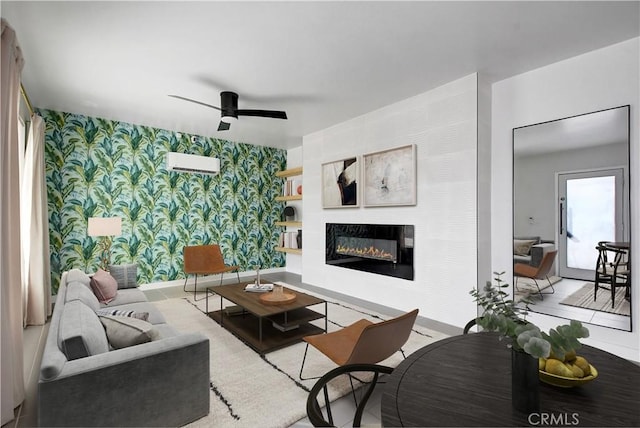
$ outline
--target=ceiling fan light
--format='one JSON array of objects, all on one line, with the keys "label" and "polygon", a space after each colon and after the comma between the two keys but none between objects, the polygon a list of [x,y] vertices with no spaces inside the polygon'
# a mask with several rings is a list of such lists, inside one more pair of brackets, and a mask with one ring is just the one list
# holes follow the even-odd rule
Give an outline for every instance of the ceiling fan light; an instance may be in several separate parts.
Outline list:
[{"label": "ceiling fan light", "polygon": [[220,120],[226,123],[230,123],[229,124],[234,122],[237,121],[237,117],[231,116],[222,116]]}]

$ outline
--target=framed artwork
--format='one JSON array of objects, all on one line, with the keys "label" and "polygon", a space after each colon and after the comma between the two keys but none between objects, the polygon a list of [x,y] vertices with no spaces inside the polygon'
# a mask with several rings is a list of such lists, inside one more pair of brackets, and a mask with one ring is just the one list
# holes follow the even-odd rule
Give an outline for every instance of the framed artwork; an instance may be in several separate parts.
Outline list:
[{"label": "framed artwork", "polygon": [[411,145],[400,147],[364,155],[363,159],[364,169],[364,196],[363,205],[367,207],[388,206],[407,206],[416,204],[416,145]]},{"label": "framed artwork", "polygon": [[323,208],[339,208],[358,207],[358,201],[359,163],[357,157],[354,157],[322,164],[322,204]]}]

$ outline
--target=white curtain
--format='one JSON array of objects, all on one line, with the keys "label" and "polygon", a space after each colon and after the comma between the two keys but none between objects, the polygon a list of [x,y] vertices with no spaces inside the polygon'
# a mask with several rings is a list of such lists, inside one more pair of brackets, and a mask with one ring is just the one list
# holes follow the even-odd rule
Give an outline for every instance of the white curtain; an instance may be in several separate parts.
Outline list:
[{"label": "white curtain", "polygon": [[24,163],[22,190],[23,206],[22,220],[26,222],[26,236],[22,236],[23,250],[26,269],[23,296],[24,309],[23,314],[24,325],[44,325],[51,312],[51,283],[50,278],[48,221],[44,153],[44,120],[39,116],[35,114],[31,118],[31,122]]},{"label": "white curtain", "polygon": [[0,113],[1,117],[0,146],[0,284],[1,350],[0,368],[1,388],[1,423],[4,424],[14,418],[14,409],[24,401],[25,391],[23,375],[22,287],[20,237],[20,186],[19,165],[20,153],[18,139],[18,115],[20,76],[24,61],[17,40],[15,32],[3,18],[1,28]]}]

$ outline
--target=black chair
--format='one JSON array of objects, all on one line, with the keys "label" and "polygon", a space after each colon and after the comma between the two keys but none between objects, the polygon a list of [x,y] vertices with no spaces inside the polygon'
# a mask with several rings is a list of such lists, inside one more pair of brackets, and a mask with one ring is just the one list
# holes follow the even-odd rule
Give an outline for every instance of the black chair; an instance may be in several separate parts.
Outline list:
[{"label": "black chair", "polygon": [[463,334],[468,334],[470,329],[477,324],[477,318],[473,318],[475,319],[470,320],[465,326],[463,330]]},{"label": "black chair", "polygon": [[[323,376],[315,383],[310,392],[306,403],[307,416],[314,427],[334,427],[331,409],[331,404],[329,400],[327,385],[330,381],[339,376],[346,374],[353,378],[353,373],[373,373],[373,379],[367,383],[367,387],[356,409],[353,424],[354,427],[360,427],[363,413],[366,405],[378,381],[380,374],[391,374],[394,369],[386,366],[372,364],[348,364],[336,368],[330,371]],[[328,421],[325,420],[317,397],[321,389],[323,389]]]},{"label": "black chair", "polygon": [[616,288],[622,287],[626,288],[626,295],[630,295],[630,271],[628,261],[628,254],[627,250],[613,247],[607,242],[601,240],[596,247],[598,254],[595,276],[594,287],[594,301],[596,301],[598,289],[601,288],[611,291],[611,307],[613,308],[615,304],[615,300]]}]

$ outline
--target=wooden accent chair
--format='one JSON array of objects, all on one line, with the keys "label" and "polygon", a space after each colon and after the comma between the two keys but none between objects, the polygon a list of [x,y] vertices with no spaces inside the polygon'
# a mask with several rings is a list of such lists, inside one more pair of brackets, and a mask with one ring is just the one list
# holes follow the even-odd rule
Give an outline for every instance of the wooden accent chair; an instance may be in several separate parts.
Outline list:
[{"label": "wooden accent chair", "polygon": [[309,345],[313,346],[339,366],[350,364],[376,364],[386,359],[398,351],[404,353],[401,348],[408,339],[417,316],[419,309],[415,309],[398,317],[377,323],[362,319],[348,326],[333,332],[303,337],[303,341],[307,342],[299,376],[301,380],[314,379],[319,377],[303,378],[303,370]]},{"label": "wooden accent chair", "polygon": [[[631,275],[628,260],[628,251],[623,249],[612,247],[606,242],[602,241],[595,247],[598,252],[598,257],[596,266],[594,286],[594,301],[596,301],[598,288],[603,288],[611,291],[611,307],[613,308],[615,304],[615,300],[616,288],[624,287],[626,290],[625,297],[630,296]],[[603,286],[603,284],[608,284],[608,286]]]},{"label": "wooden accent chair", "polygon": [[196,300],[197,282],[198,275],[205,275],[220,274],[220,285],[222,284],[223,274],[227,272],[231,272],[235,271],[239,282],[239,266],[230,266],[226,265],[219,245],[214,244],[210,245],[185,246],[183,250],[183,254],[185,278],[185,282],[183,286],[183,291],[187,292],[186,286],[189,274],[195,274],[194,293],[194,300]]},{"label": "wooden accent chair", "polygon": [[[515,285],[518,290],[518,278],[521,277],[532,279],[535,284],[542,301],[543,298],[543,294],[553,294],[555,291],[551,282],[548,276],[557,254],[557,250],[552,250],[545,254],[539,266],[536,267],[521,263],[516,263],[514,267]],[[547,279],[552,291],[544,293],[541,290],[537,280]]]}]

